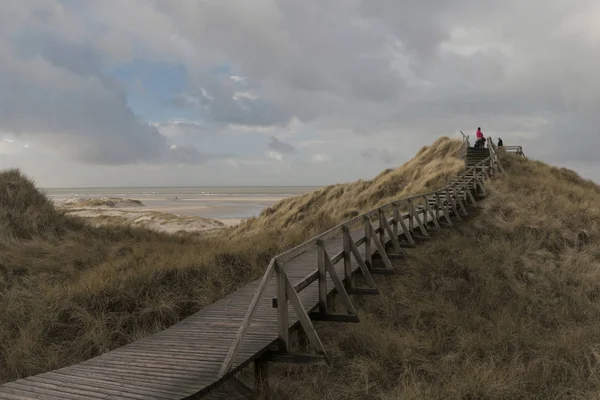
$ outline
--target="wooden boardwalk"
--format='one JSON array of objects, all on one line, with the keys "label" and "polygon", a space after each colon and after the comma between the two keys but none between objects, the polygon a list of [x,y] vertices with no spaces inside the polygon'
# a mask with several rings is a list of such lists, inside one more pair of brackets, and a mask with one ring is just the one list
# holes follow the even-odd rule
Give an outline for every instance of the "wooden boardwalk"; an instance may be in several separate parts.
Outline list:
[{"label": "wooden boardwalk", "polygon": [[[218,373],[259,284],[256,280],[171,327],[154,335],[124,346],[79,364],[8,383],[0,386],[0,399],[180,399],[208,391],[220,383]],[[231,373],[259,356],[278,340],[277,317],[277,309],[273,308],[272,299],[276,294],[273,278],[257,310],[258,317],[254,319],[239,351]],[[316,248],[297,257],[286,266],[288,274],[295,285],[316,269]],[[310,310],[317,306],[319,300],[318,285],[315,281],[299,294],[305,309]],[[326,242],[327,253],[334,254],[341,252],[343,246],[341,238],[334,238]],[[290,328],[299,321],[290,305]],[[365,234],[361,231],[354,231],[351,235],[356,242]],[[343,265],[337,264],[336,269],[342,274]],[[335,288],[330,277],[328,287]],[[353,271],[359,268],[354,260]],[[360,255],[365,256],[363,247]]]},{"label": "wooden boardwalk", "polygon": [[[255,297],[261,280],[256,280],[171,327],[163,331],[81,363],[38,375],[0,385],[0,399],[10,400],[41,399],[186,399],[205,394],[216,388],[240,369],[281,343],[279,317],[273,301],[278,295],[274,275],[264,289],[264,295],[256,305],[255,316],[248,316],[248,306]],[[453,183],[455,190],[417,196],[408,200],[412,208],[400,216],[396,210],[394,216],[373,224],[372,234],[391,233],[390,223],[394,226],[396,237],[412,240],[411,230],[426,236],[426,230],[438,225],[438,219],[451,223],[449,213],[460,219],[461,211],[474,194],[483,192],[483,181],[490,174],[489,157],[473,166]],[[285,272],[293,287],[298,287],[298,296],[305,310],[318,309],[324,295],[321,291],[325,286],[318,279],[307,285],[300,285],[309,276],[314,276],[320,254],[328,254],[337,275],[343,282],[349,264],[351,272],[361,271],[361,259],[370,260],[372,254],[377,253],[377,246],[366,245],[364,228],[349,232],[358,254],[353,253],[355,258],[345,257],[345,245],[343,236],[335,236],[319,242],[319,247],[308,244],[296,252],[291,260],[285,262]],[[299,316],[288,302],[288,328],[299,326]],[[336,284],[330,275],[324,274],[328,294],[333,292]],[[251,317],[251,323],[240,340],[241,327]],[[238,338],[239,347],[232,357],[232,343]],[[229,357],[232,362],[223,375],[224,361]],[[413,207],[412,201],[423,198],[420,207]],[[388,243],[395,240],[391,237],[387,237]]]}]

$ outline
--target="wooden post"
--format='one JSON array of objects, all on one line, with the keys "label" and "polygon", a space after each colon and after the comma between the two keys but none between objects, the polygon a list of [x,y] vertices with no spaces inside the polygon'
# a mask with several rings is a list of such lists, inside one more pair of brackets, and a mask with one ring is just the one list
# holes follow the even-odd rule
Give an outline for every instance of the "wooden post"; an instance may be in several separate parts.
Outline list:
[{"label": "wooden post", "polygon": [[382,246],[385,246],[385,231],[384,227],[386,222],[385,219],[385,215],[381,207],[378,209],[379,225],[380,231],[379,235],[379,239]]},{"label": "wooden post", "polygon": [[412,200],[408,200],[408,205],[409,211],[408,209],[409,215],[409,225],[408,227],[411,232],[413,231],[414,227],[414,206],[412,202]]},{"label": "wooden post", "polygon": [[268,378],[268,362],[264,360],[258,358],[254,360],[254,384],[255,398],[258,400],[270,400]]},{"label": "wooden post", "polygon": [[442,209],[445,219],[448,225],[451,226],[453,225],[452,221],[450,217],[448,206],[448,200],[446,197],[446,201],[442,203],[440,196],[440,195],[437,191],[435,194],[437,207]]},{"label": "wooden post", "polygon": [[404,221],[404,217],[402,216],[398,213],[398,221],[403,230],[404,233],[406,238],[407,239],[409,244],[414,245],[415,245],[415,242],[410,229],[407,227]]},{"label": "wooden post", "polygon": [[465,189],[470,200],[472,204],[472,205],[476,205],[477,203],[474,197],[470,188],[466,185]]},{"label": "wooden post", "polygon": [[352,240],[350,243],[351,250],[357,263],[359,264],[359,267],[368,285],[372,288],[376,288],[376,284],[370,272],[366,263],[362,258],[358,249]]},{"label": "wooden post", "polygon": [[369,217],[368,215],[363,217],[364,228],[366,241],[365,242],[365,262],[368,268],[372,268],[372,255],[371,246],[372,232],[370,228],[370,224]]},{"label": "wooden post", "polygon": [[[392,227],[389,224],[387,219],[383,217],[380,221],[381,226],[380,227],[381,229],[386,231],[390,237],[391,239],[392,244],[395,250],[398,254],[403,254],[400,244],[398,240],[398,236],[394,234]],[[386,246],[384,245],[386,244],[382,243],[382,247]]]},{"label": "wooden post", "polygon": [[325,250],[325,265],[328,272],[340,297],[340,299],[346,309],[346,311],[350,314],[356,315],[356,311],[353,305],[347,292],[343,286],[332,263],[330,257]]},{"label": "wooden post", "polygon": [[486,196],[487,194],[484,187],[484,183],[479,176],[476,175],[475,178],[477,182],[479,189],[481,195]]},{"label": "wooden post", "polygon": [[[376,237],[374,241],[374,242],[379,254],[388,270],[393,271],[393,267],[390,260],[385,251],[384,245],[380,243]],[[373,229],[369,220],[365,220],[372,232]]]},{"label": "wooden post", "polygon": [[440,227],[438,220],[438,212],[434,213],[430,208],[429,203],[427,196],[423,196],[423,197],[425,201],[425,224],[427,224],[427,219],[430,215],[431,216],[433,224],[435,228],[439,229]]},{"label": "wooden post", "polygon": [[393,224],[392,226],[393,234],[396,239],[397,240],[399,236],[398,231],[398,227],[400,216],[399,210],[399,206],[396,202],[392,204],[393,208]]},{"label": "wooden post", "polygon": [[283,265],[278,261],[276,261],[276,285],[277,309],[278,331],[279,351],[283,352],[287,352],[289,347],[289,329],[288,304],[286,290],[286,274]]},{"label": "wooden post", "polygon": [[235,359],[238,350],[254,315],[257,309],[257,305],[264,295],[265,294],[267,285],[275,273],[277,263],[277,259],[273,258],[269,264],[253,298],[249,306],[246,314],[235,337],[234,341],[227,354],[219,372],[217,377],[221,378],[228,373]]},{"label": "wooden post", "polygon": [[285,284],[285,289],[289,300],[298,318],[301,325],[306,333],[313,348],[317,354],[322,354],[325,358],[326,361],[329,365],[330,360],[326,353],[323,345],[303,305],[288,276],[284,274]]},{"label": "wooden post", "polygon": [[352,239],[350,234],[349,229],[346,225],[342,226],[343,236],[343,249],[344,265],[344,269],[345,285],[347,289],[353,287],[353,282],[351,260],[351,249],[350,242]]},{"label": "wooden post", "polygon": [[319,302],[319,312],[326,314],[328,310],[327,303],[327,286],[326,279],[327,281],[325,259],[326,255],[325,246],[323,240],[317,240],[318,273]]},{"label": "wooden post", "polygon": [[452,189],[454,190],[456,194],[456,198],[460,207],[460,208],[465,216],[468,215],[466,208],[461,198],[459,193],[458,193],[456,188]]},{"label": "wooden post", "polygon": [[454,194],[454,192],[451,197],[448,189],[446,189],[446,201],[451,205],[454,212],[456,218],[460,221],[462,221],[462,219],[459,212],[457,207],[456,206],[456,200]]}]

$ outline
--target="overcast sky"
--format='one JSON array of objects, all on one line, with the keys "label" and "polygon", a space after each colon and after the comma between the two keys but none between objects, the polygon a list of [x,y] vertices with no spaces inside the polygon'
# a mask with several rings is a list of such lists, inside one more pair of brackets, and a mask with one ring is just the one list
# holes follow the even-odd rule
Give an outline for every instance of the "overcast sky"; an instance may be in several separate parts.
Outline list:
[{"label": "overcast sky", "polygon": [[574,169],[584,176],[600,182],[600,2],[591,0],[180,0],[0,0],[0,168],[19,167],[42,186],[315,185],[366,178],[407,161],[421,147],[444,135],[460,138],[459,130],[473,135],[478,125],[493,138],[501,137],[505,144],[522,144],[528,156]]}]

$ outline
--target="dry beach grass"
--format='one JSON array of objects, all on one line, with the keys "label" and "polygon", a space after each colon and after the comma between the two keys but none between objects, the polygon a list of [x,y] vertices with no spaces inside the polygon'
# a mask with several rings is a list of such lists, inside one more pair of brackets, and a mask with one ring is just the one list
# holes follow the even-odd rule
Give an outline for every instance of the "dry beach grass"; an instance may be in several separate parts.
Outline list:
[{"label": "dry beach grass", "polygon": [[[165,328],[260,276],[272,256],[331,226],[339,215],[324,219],[307,213],[290,228],[281,223],[263,229],[243,232],[226,228],[221,234],[207,236],[187,235],[172,236],[139,228],[111,226],[95,227],[55,209],[52,203],[18,170],[0,172],[0,313],[0,382],[23,377],[79,362]],[[445,153],[439,153],[450,167],[438,171],[426,171],[426,178],[443,185],[444,180],[459,163],[453,156],[458,144],[446,138],[441,140]],[[367,184],[360,182],[354,184],[363,188],[376,185],[396,173],[422,174],[421,162],[413,162],[414,166],[405,166],[377,178]],[[366,206],[374,206],[378,199],[374,198]]]},{"label": "dry beach grass", "polygon": [[334,357],[334,367],[327,369],[280,369],[276,389],[280,398],[301,399],[597,399],[600,392],[600,187],[579,177],[571,171],[507,155],[503,161],[509,175],[501,176],[487,187],[489,195],[469,221],[438,234],[429,242],[409,252],[409,259],[397,266],[397,275],[378,279],[383,296],[359,299],[361,323],[343,326],[321,323],[317,325]]},{"label": "dry beach grass", "polygon": [[[507,155],[502,160],[508,173],[487,184],[489,195],[467,222],[436,234],[433,240],[409,252],[409,259],[397,265],[397,275],[379,278],[383,296],[357,298],[362,323],[349,325],[321,323],[316,325],[333,357],[334,368],[273,368],[272,385],[278,398],[302,399],[502,399],[597,398],[600,394],[600,378],[596,372],[600,358],[600,188],[572,172]],[[17,171],[0,173],[0,323],[0,381],[11,380],[77,362],[163,329],[260,275],[272,256],[351,215],[395,198],[440,187],[464,166],[455,156],[461,144],[443,137],[402,167],[382,173],[372,181],[334,186],[283,201],[249,222],[211,237],[171,236],[141,229],[92,227],[75,218],[64,216]]]}]

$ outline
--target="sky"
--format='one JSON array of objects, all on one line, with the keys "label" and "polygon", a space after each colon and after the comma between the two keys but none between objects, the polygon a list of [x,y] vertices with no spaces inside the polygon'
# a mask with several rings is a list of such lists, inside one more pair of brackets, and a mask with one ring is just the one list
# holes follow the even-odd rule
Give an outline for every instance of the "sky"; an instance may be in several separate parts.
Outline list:
[{"label": "sky", "polygon": [[368,178],[408,161],[420,148],[443,136],[461,138],[459,131],[473,136],[478,126],[493,139],[501,137],[505,145],[523,145],[526,156],[575,170],[583,176],[600,182],[600,3],[594,0],[305,0],[1,0],[0,5],[0,169],[19,168],[43,187],[262,185],[320,185]]}]

